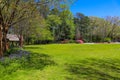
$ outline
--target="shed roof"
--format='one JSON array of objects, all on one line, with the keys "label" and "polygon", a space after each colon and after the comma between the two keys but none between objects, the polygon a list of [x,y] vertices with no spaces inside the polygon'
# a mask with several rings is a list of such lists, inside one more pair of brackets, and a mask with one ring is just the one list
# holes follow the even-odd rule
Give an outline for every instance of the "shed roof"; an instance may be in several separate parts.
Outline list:
[{"label": "shed roof", "polygon": [[7,34],[7,39],[10,41],[19,41],[19,39],[17,35],[13,34]]}]

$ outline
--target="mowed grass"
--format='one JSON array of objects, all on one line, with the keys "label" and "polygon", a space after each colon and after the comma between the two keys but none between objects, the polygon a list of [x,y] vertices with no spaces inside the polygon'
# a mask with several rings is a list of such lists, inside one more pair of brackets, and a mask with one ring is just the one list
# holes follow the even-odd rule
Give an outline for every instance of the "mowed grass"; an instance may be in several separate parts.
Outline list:
[{"label": "mowed grass", "polygon": [[[51,44],[47,45],[33,45],[25,46],[25,49],[37,55],[32,58],[33,59],[34,59],[36,63],[35,62],[35,66],[37,66],[35,69],[31,68],[26,69],[20,68],[19,67],[16,71],[6,75],[0,76],[1,80],[120,80],[120,44]],[[24,66],[28,66],[30,65],[26,65]],[[40,59],[37,59],[38,58]],[[40,61],[37,61],[38,60]]]}]

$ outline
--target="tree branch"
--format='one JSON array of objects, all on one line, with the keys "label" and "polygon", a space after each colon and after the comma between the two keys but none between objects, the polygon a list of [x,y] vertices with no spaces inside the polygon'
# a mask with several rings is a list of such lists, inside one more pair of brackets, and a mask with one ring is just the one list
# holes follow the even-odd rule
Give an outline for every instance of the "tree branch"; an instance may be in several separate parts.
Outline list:
[{"label": "tree branch", "polygon": [[15,8],[13,8],[13,12],[11,13],[10,17],[7,22],[8,23],[12,23],[12,21],[15,17],[15,14],[17,9],[16,8],[18,5],[20,1],[21,0],[16,0],[15,4]]}]

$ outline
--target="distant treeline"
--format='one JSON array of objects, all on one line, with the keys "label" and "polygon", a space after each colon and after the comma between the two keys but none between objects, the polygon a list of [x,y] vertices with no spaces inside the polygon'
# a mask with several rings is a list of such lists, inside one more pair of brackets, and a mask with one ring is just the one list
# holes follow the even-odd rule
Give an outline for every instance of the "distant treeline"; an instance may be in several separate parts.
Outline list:
[{"label": "distant treeline", "polygon": [[55,7],[51,9],[50,7],[46,5],[42,5],[39,9],[40,10],[39,15],[36,15],[36,17],[33,17],[27,20],[24,20],[18,23],[10,28],[9,33],[12,33],[17,34],[22,33],[22,34],[24,38],[24,43],[29,44],[41,44],[56,43],[60,43],[63,41],[71,42],[75,42],[77,40],[82,40],[85,42],[109,42],[114,41],[112,42],[119,41],[120,41],[120,18],[117,16],[111,17],[113,16],[107,16],[103,18],[91,16],[86,16],[83,14],[79,12],[74,15],[74,17],[72,13],[66,5],[62,5],[59,7]]}]

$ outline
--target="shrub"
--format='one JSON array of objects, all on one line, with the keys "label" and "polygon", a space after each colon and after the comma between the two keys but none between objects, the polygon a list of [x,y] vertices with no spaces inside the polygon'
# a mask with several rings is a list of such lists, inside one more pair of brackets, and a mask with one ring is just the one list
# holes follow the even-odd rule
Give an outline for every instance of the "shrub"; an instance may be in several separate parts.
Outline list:
[{"label": "shrub", "polygon": [[70,40],[66,39],[60,42],[63,44],[69,43],[69,41]]},{"label": "shrub", "polygon": [[20,48],[10,48],[12,49],[8,49],[4,55],[4,56],[8,56],[13,53],[18,52],[16,51],[20,50]]},{"label": "shrub", "polygon": [[85,42],[82,40],[76,40],[76,43],[80,43],[81,44]]},{"label": "shrub", "polygon": [[111,42],[111,38],[110,38],[106,37],[108,38],[104,38],[104,42],[106,42],[110,43]]},{"label": "shrub", "polygon": [[69,40],[69,43],[75,43],[75,40]]}]

